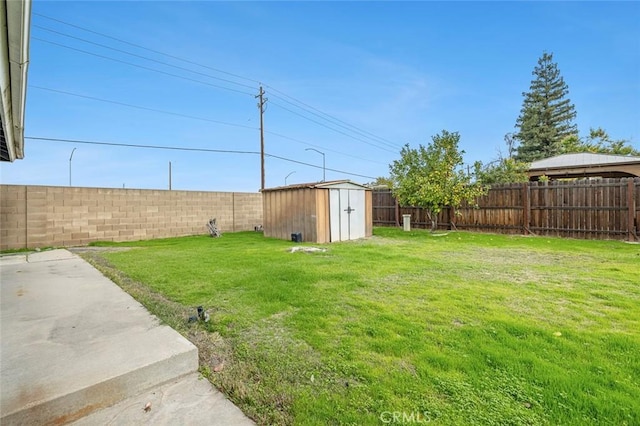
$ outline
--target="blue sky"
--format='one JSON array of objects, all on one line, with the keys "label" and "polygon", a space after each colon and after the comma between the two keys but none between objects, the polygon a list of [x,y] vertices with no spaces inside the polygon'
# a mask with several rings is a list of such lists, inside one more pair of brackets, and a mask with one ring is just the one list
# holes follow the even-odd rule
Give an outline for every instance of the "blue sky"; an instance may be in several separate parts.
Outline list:
[{"label": "blue sky", "polygon": [[[544,51],[553,53],[578,114],[576,122],[583,137],[591,127],[604,127],[612,137],[628,139],[640,150],[640,2],[446,2],[89,2],[33,1],[25,135],[29,137],[255,152],[260,151],[256,94],[262,82],[268,99],[265,115],[265,150],[268,154],[321,167],[323,157],[309,147],[325,153],[326,167],[343,172],[327,171],[326,180],[348,178],[363,183],[388,173],[388,164],[397,157],[402,144],[427,144],[442,129],[459,132],[466,163],[493,161],[504,147],[503,136],[512,131],[522,103],[522,92],[528,91],[534,67]],[[76,147],[71,164],[73,186],[145,188],[168,188],[168,163],[172,163],[172,189],[196,190],[257,191],[260,187],[259,155],[132,148],[26,139],[25,159],[0,165],[2,184],[69,185],[69,156]],[[287,184],[322,180],[322,169],[273,157],[266,157],[266,187]]]}]

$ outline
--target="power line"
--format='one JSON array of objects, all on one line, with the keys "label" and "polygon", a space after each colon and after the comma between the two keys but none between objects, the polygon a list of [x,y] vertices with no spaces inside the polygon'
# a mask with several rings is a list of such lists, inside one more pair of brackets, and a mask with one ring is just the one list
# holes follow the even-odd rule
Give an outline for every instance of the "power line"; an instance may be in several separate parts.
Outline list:
[{"label": "power line", "polygon": [[[232,123],[174,112],[136,105],[128,103],[91,96],[55,89],[34,85],[33,84],[28,87],[76,97],[107,103],[148,111],[185,118],[218,124],[229,126],[254,130],[259,130],[259,128],[240,124]],[[322,149],[328,152],[331,152],[348,157],[372,163],[386,165],[387,163],[371,160],[318,145],[307,142],[272,131],[265,130],[265,133],[284,139],[289,140],[304,145]]]},{"label": "power line", "polygon": [[[357,133],[369,138],[374,138],[382,142],[391,147],[396,148],[400,145],[389,140],[376,135],[372,133],[350,124],[316,108],[285,93],[269,85],[264,86],[282,95],[271,94],[289,104],[306,111],[312,114],[350,131]],[[290,99],[304,106],[303,108],[299,105],[284,98]]]},{"label": "power line", "polygon": [[[321,169],[324,167],[288,158],[270,154],[265,153],[265,156],[278,159],[285,161],[303,165]],[[361,177],[369,179],[378,179],[375,177],[355,173],[329,168],[324,168],[324,170],[345,174],[353,176]]]},{"label": "power line", "polygon": [[133,53],[120,49],[115,48],[99,43],[53,30],[39,25],[34,25],[32,26],[49,32],[97,46],[117,52],[126,54],[134,57],[139,58],[188,72],[233,84],[250,89],[254,89],[254,86],[249,85],[218,77],[209,74],[196,71],[183,67],[175,65],[169,63]]},{"label": "power line", "polygon": [[325,151],[335,153],[344,156],[368,162],[378,164],[384,165],[388,165],[388,163],[372,160],[345,153],[340,151],[335,150],[322,146],[310,143],[275,132],[267,130],[265,130],[265,133],[288,140],[295,142],[312,147],[322,149]]},{"label": "power line", "polygon": [[259,84],[259,81],[226,71],[198,63],[193,61],[156,50],[134,43],[93,30],[74,24],[39,13],[33,12],[34,15],[72,27],[110,39],[138,48],[145,50],[177,60],[195,65],[237,78]]},{"label": "power line", "polygon": [[[32,39],[58,46],[71,50],[98,57],[125,64],[147,70],[194,82],[243,94],[253,96],[252,94],[238,90],[190,78],[144,66],[103,55],[87,51],[36,37],[32,37]],[[299,116],[331,130],[353,139],[386,151],[395,153],[396,152],[376,144],[354,136],[303,115],[278,104],[271,102],[276,106],[295,115]],[[112,101],[108,101],[111,103],[119,104],[127,106],[132,106]],[[81,97],[92,98],[80,95],[75,95]],[[185,68],[177,67],[181,69]],[[152,109],[144,108],[150,110]]]},{"label": "power line", "polygon": [[392,150],[383,146],[378,145],[373,142],[368,141],[349,134],[337,129],[330,127],[323,123],[303,115],[285,107],[272,101],[271,104],[282,109],[300,117],[304,118],[309,121],[313,122],[323,127],[327,128],[343,135],[364,143],[375,147],[379,149],[394,153],[396,152]]},{"label": "power line", "polygon": [[[136,64],[87,51],[36,37],[31,38],[72,50],[125,64],[171,76],[227,90],[250,95],[251,94],[237,90],[189,78]],[[244,87],[253,88],[250,86],[234,82],[230,80],[222,79],[213,76],[163,62],[110,47],[75,37],[71,36],[36,25],[36,27],[72,38],[84,41],[88,43],[96,45],[119,52],[127,54],[147,60],[208,77],[239,85]],[[323,123],[305,116],[280,105],[272,102],[275,106],[336,132],[353,139],[386,151],[395,153],[395,152],[379,145],[354,136],[329,126]],[[144,107],[138,107],[127,104],[114,101],[105,101],[110,103],[159,112],[165,112]],[[250,128],[252,127],[231,124],[218,121],[204,119],[207,121],[216,122],[220,124]],[[72,95],[97,100],[99,99],[87,96],[79,95]],[[333,123],[349,131],[353,131],[338,123]],[[278,96],[282,100],[294,106],[299,107],[283,98]],[[313,114],[321,118],[326,119],[318,114],[311,112]],[[169,114],[180,116],[182,114],[174,113]]]},{"label": "power line", "polygon": [[[364,131],[354,130],[348,126],[342,124],[336,120],[329,119],[322,115],[314,112],[308,109],[302,107],[286,99],[282,96],[275,94],[271,94],[286,103],[300,109],[332,124],[342,128],[348,131],[359,135],[376,142],[377,143],[381,143],[392,148],[397,148],[397,146],[390,143],[385,142],[383,138],[378,137],[374,135],[374,137],[366,135]],[[308,118],[300,114],[297,114],[290,110],[286,109],[286,110],[302,117],[309,120]],[[332,128],[325,125],[323,126],[335,131],[336,130]],[[314,120],[310,120],[317,124],[321,124]],[[274,90],[273,88],[270,89]]]},{"label": "power line", "polygon": [[143,110],[175,116],[219,124],[229,126],[249,129],[254,130],[260,130],[256,127],[254,127],[240,124],[232,123],[201,117],[193,116],[185,114],[141,106],[131,104],[112,100],[74,93],[35,85],[29,85],[30,88],[38,89],[71,96],[97,101],[107,103]]},{"label": "power line", "polygon": [[121,63],[143,69],[166,75],[190,81],[209,86],[246,95],[253,96],[253,94],[239,90],[202,81],[178,75],[137,64],[95,53],[76,48],[59,43],[54,42],[36,37],[31,37],[31,39],[54,45],[86,54]]},{"label": "power line", "polygon": [[[373,140],[393,148],[394,152],[400,145],[355,126],[328,114],[269,85],[263,85],[283,96],[275,95],[283,101],[298,108],[332,123],[344,129]],[[141,49],[145,50],[177,60],[204,68],[250,82],[261,84],[258,80],[253,79],[206,65],[190,60],[153,49],[74,24],[62,20],[38,13],[34,13],[34,15],[94,34]],[[145,59],[171,66],[198,74],[202,74],[192,70],[168,64],[141,56],[76,37],[35,25],[37,27],[69,37],[84,41]],[[240,85],[242,84],[228,80],[218,78],[207,74],[203,74],[211,78],[229,82]],[[295,104],[284,97],[296,102],[301,105]],[[324,126],[334,131],[338,131],[328,126]],[[245,87],[253,88],[252,86],[242,85]],[[284,109],[290,112],[292,110]]]},{"label": "power line", "polygon": [[[196,148],[153,145],[131,144],[126,143],[104,142],[81,140],[56,138],[52,138],[25,136],[25,139],[41,141],[45,141],[94,145],[125,147],[149,149],[171,150],[180,151],[200,152],[219,153],[261,155],[259,151],[224,150],[207,148]],[[315,168],[321,169],[324,167],[272,154],[264,153],[265,156],[293,163],[307,166]],[[358,174],[330,168],[326,168],[326,170],[338,173],[370,179],[376,179],[375,177]]]},{"label": "power line", "polygon": [[183,151],[202,152],[222,153],[241,154],[259,154],[259,152],[253,151],[224,150],[205,148],[198,148],[180,147],[156,145],[131,144],[125,143],[103,142],[93,141],[55,138],[35,137],[25,136],[25,139],[43,141],[85,144],[94,145],[113,146],[139,148],[169,150]]}]

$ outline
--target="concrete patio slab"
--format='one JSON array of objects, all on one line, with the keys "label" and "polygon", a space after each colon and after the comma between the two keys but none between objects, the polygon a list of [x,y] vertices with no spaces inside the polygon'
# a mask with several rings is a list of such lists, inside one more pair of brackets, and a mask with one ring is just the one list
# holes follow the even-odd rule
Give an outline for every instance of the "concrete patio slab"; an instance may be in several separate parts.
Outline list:
[{"label": "concrete patio slab", "polygon": [[198,371],[197,348],[170,327],[162,325],[136,301],[86,262],[66,250],[55,250],[0,258],[0,383],[0,424],[65,424],[162,384]]}]

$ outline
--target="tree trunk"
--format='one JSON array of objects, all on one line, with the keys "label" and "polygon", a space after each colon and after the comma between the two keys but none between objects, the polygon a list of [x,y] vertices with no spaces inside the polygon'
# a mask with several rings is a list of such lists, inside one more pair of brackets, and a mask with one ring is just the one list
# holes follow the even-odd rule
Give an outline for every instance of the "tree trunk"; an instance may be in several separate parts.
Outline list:
[{"label": "tree trunk", "polygon": [[438,221],[438,215],[431,211],[427,211],[428,218],[430,219],[432,225],[431,228],[431,233],[433,233],[437,231]]}]

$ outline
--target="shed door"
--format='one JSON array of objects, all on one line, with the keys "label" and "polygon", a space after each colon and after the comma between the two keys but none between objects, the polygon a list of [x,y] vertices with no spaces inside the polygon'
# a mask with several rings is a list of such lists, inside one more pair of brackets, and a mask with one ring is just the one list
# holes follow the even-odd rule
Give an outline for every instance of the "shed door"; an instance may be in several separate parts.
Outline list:
[{"label": "shed door", "polygon": [[330,215],[331,241],[341,241],[357,239],[365,237],[365,196],[363,190],[338,189],[330,189]]}]

